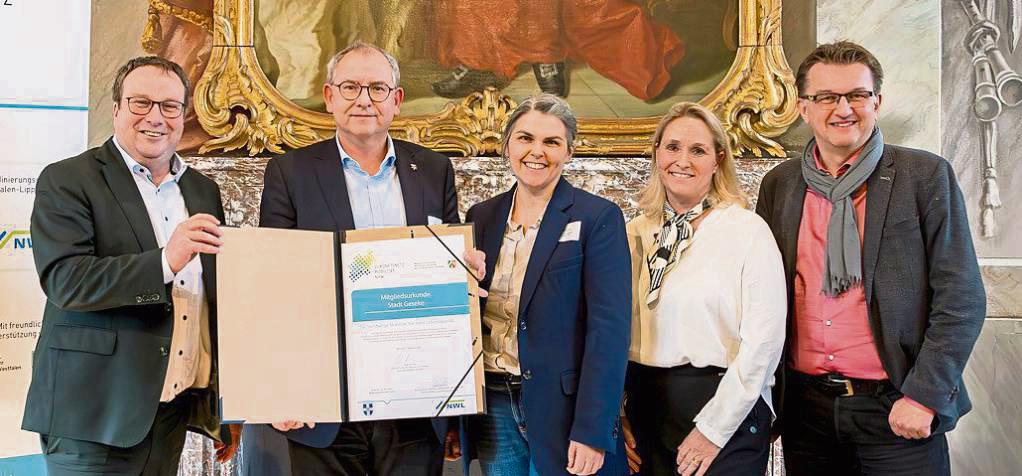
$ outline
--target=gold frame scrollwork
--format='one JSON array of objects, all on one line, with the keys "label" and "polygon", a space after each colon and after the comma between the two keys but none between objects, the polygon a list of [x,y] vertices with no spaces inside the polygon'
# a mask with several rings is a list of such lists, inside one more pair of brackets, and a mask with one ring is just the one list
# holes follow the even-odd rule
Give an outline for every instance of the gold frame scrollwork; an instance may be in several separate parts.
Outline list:
[{"label": "gold frame scrollwork", "polygon": [[[195,107],[201,125],[213,138],[200,147],[200,152],[245,150],[252,155],[268,152],[282,153],[284,149],[305,146],[333,135],[335,126],[331,115],[301,108],[276,90],[259,66],[253,46],[253,0],[214,0],[213,21],[213,49],[208,66],[196,86]],[[794,79],[783,52],[781,37],[782,0],[737,0],[739,4],[739,44],[735,58],[725,78],[699,102],[718,114],[729,133],[736,155],[784,157],[784,150],[774,139],[786,131],[796,118]],[[438,151],[468,156],[494,154],[499,150],[501,129],[516,102],[496,89],[488,88],[451,103],[433,115],[395,118],[391,128],[392,136],[413,141]],[[594,119],[582,117],[579,122],[578,155],[637,155],[646,153],[659,118]]]}]

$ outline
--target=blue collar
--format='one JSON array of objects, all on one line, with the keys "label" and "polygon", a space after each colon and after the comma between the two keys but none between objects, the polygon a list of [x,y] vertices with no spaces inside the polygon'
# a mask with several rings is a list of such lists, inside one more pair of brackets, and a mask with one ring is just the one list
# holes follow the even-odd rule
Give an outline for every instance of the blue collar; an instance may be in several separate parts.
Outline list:
[{"label": "blue collar", "polygon": [[[381,165],[380,170],[375,176],[380,176],[386,170],[394,167],[396,160],[396,152],[392,138],[388,134],[387,139],[387,152],[384,160]],[[335,136],[335,140],[341,159],[343,168],[354,168],[359,171],[364,173],[360,165],[344,149],[338,137]]]}]

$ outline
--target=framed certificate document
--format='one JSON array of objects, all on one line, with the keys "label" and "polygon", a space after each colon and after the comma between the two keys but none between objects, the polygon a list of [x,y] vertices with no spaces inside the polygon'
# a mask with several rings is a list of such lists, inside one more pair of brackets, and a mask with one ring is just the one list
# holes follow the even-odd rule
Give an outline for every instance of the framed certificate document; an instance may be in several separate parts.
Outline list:
[{"label": "framed certificate document", "polygon": [[262,423],[287,420],[334,422],[429,417],[481,413],[485,410],[477,283],[462,264],[463,251],[473,247],[471,225],[436,225],[348,231],[340,235],[336,233],[262,228],[224,229],[224,244],[217,260],[218,366],[223,420]]},{"label": "framed certificate document", "polygon": [[344,233],[341,247],[342,267],[342,287],[344,296],[349,418],[353,421],[443,415],[472,414],[483,411],[483,365],[478,356],[481,348],[477,285],[460,262],[465,250],[473,247],[471,225],[437,226],[357,230]]}]

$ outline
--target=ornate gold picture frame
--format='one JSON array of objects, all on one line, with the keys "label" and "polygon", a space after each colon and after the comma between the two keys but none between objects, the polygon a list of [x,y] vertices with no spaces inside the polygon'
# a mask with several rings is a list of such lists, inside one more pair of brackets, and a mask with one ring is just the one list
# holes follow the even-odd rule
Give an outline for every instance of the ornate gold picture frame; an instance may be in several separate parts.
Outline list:
[{"label": "ornate gold picture frame", "polygon": [[[285,149],[305,146],[333,135],[335,127],[332,115],[303,108],[278,91],[261,68],[255,51],[254,0],[213,0],[213,47],[208,64],[195,89],[195,108],[200,124],[213,137],[201,146],[200,153],[243,150],[252,155],[268,152],[281,154]],[[738,3],[738,45],[733,62],[723,79],[699,101],[719,115],[728,130],[736,155],[784,157],[784,150],[774,139],[783,134],[796,118],[794,79],[784,55],[781,39],[782,0],[732,0]],[[412,141],[441,152],[468,156],[498,154],[501,129],[516,104],[511,97],[492,87],[448,103],[434,114],[396,117],[390,130],[394,137]],[[650,139],[660,119],[656,116],[635,118],[580,118],[577,155],[637,155],[647,153]]]}]

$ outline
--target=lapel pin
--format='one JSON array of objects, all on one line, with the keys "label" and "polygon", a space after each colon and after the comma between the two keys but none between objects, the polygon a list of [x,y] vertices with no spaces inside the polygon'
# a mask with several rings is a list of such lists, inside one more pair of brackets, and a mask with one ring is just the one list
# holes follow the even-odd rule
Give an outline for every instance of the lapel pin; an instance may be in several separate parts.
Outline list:
[{"label": "lapel pin", "polygon": [[418,164],[412,163],[411,162],[410,167],[412,171],[417,171],[418,168],[417,165]]}]

